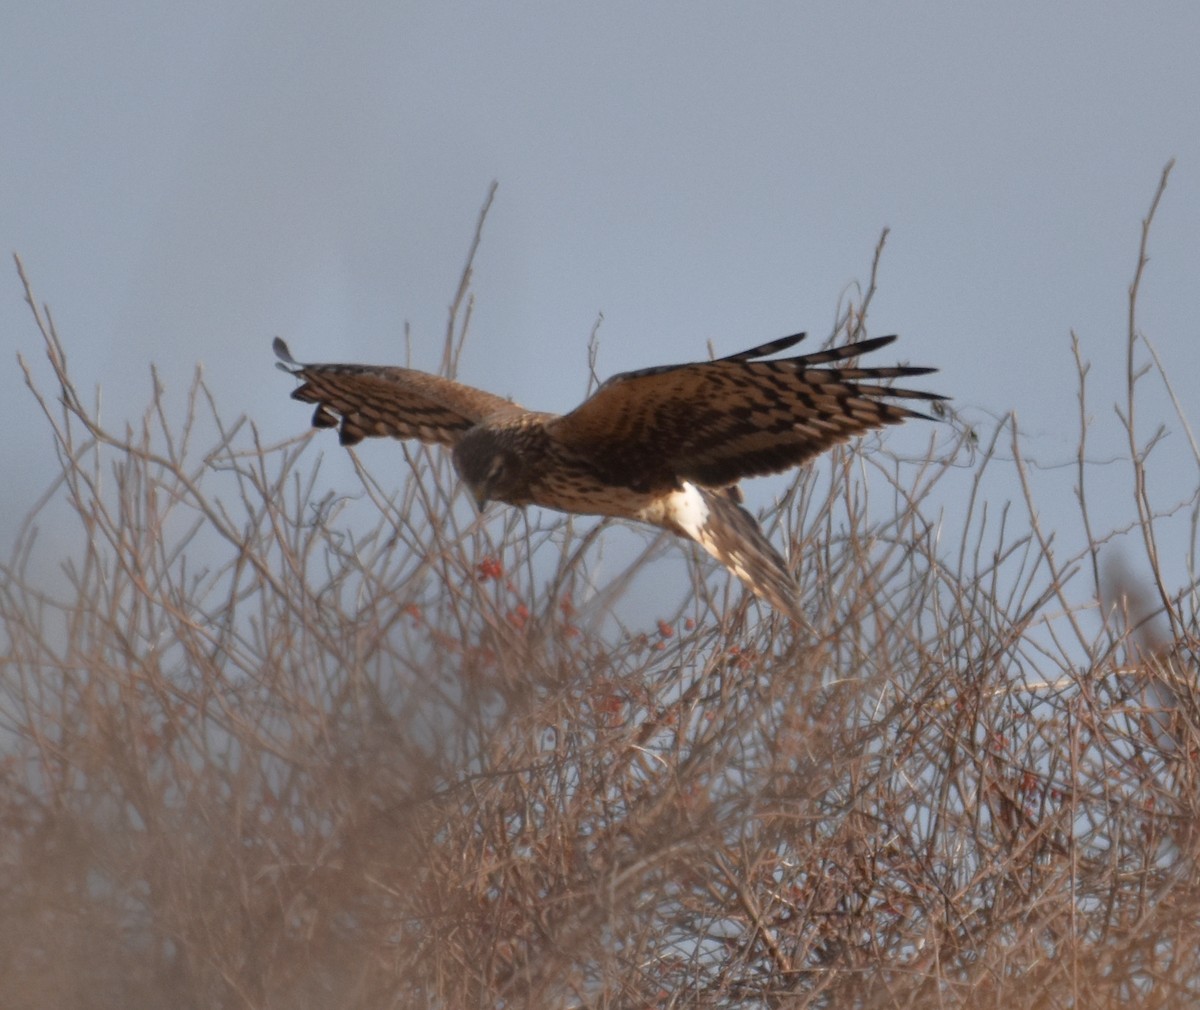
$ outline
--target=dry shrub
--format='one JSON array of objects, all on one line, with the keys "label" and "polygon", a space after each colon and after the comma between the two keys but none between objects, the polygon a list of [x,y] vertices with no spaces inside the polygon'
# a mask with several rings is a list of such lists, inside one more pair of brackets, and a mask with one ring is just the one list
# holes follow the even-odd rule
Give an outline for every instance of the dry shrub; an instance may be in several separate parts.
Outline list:
[{"label": "dry shrub", "polygon": [[[1156,578],[1155,626],[1069,595],[1069,572],[1099,568],[1100,535],[1061,561],[1038,524],[1011,418],[985,437],[950,425],[920,460],[895,460],[874,440],[801,473],[769,520],[792,549],[813,627],[802,631],[762,609],[698,559],[694,591],[679,609],[626,628],[614,617],[634,568],[597,585],[588,568],[602,530],[542,514],[478,523],[463,504],[444,455],[407,448],[413,475],[397,491],[364,472],[352,498],[321,496],[316,476],[324,440],[263,447],[252,423],[224,424],[203,381],[193,385],[184,424],[172,426],[160,396],[128,432],[109,431],[79,397],[50,317],[29,297],[53,367],[56,397],[29,380],[53,430],[63,476],[45,502],[68,506],[75,526],[38,545],[35,514],[17,541],[3,584],[0,944],[4,1005],[74,1007],[1005,1007],[1188,1006],[1200,996],[1195,615]],[[1025,499],[989,508],[981,488],[998,467],[1021,477]],[[53,593],[27,573],[45,552],[70,558]],[[447,336],[448,364],[463,335],[465,281]],[[1140,522],[1152,563],[1156,518],[1147,501]],[[947,523],[938,501],[962,501],[966,479],[970,504]]]}]

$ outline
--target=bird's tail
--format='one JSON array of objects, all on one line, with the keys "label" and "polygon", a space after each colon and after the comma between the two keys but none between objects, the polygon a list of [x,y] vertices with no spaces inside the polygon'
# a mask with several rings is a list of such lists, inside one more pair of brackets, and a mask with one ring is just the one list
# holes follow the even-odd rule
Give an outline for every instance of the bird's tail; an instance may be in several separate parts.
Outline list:
[{"label": "bird's tail", "polygon": [[799,623],[805,623],[800,606],[798,585],[788,570],[785,561],[763,533],[756,519],[738,503],[740,498],[736,488],[717,490],[698,488],[707,508],[707,515],[693,533],[694,538],[717,560],[740,578],[746,586],[777,609]]}]

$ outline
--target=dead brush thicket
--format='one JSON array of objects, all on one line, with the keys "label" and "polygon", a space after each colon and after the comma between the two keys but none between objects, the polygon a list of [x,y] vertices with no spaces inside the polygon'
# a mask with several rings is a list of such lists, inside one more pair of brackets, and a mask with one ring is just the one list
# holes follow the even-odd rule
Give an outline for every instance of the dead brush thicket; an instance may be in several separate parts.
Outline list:
[{"label": "dead brush thicket", "polygon": [[[49,388],[30,379],[56,442],[63,476],[46,500],[69,505],[76,526],[40,543],[32,515],[4,571],[0,794],[0,987],[4,1006],[107,1007],[1005,1007],[1189,1006],[1200,1000],[1200,892],[1196,870],[1198,753],[1194,594],[1159,590],[1157,640],[1075,594],[1106,538],[1089,532],[1075,557],[1058,558],[1027,497],[998,520],[977,491],[947,543],[938,496],[971,465],[974,489],[997,466],[1024,471],[1011,419],[981,441],[939,435],[926,460],[898,462],[875,442],[800,474],[774,516],[798,566],[813,631],[801,634],[711,576],[679,610],[624,630],[608,615],[630,572],[597,587],[585,581],[593,531],[547,515],[480,525],[463,506],[443,456],[409,448],[414,474],[398,491],[363,472],[353,500],[317,495],[318,449],[307,437],[266,448],[248,421],[227,425],[198,380],[183,425],[173,426],[158,397],[130,432],[109,431],[79,397],[48,314],[29,296],[55,376]],[[28,574],[42,551],[68,559],[53,593]],[[1141,519],[1153,564],[1155,516],[1147,501]]]}]

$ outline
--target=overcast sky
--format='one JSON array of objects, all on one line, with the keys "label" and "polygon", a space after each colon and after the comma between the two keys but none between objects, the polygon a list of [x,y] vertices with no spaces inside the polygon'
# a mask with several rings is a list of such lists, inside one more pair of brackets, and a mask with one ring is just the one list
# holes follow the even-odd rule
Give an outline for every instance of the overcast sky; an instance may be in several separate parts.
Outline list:
[{"label": "overcast sky", "polygon": [[[475,322],[459,376],[541,409],[568,410],[586,388],[586,342],[600,312],[600,373],[736,350],[802,328],[824,339],[847,284],[866,279],[880,230],[891,228],[870,330],[901,333],[897,357],[942,368],[935,385],[976,421],[1016,409],[1037,457],[1048,465],[1073,459],[1078,420],[1069,333],[1075,329],[1090,360],[1097,458],[1125,452],[1110,404],[1123,394],[1125,311],[1141,221],[1167,159],[1178,159],[1155,229],[1140,321],[1170,368],[1193,424],[1200,421],[1200,59],[1200,7],[1193,3],[370,3],[66,3],[8,4],[0,21],[0,242],[22,257],[40,298],[51,303],[78,382],[103,385],[106,417],[114,422],[142,413],[153,360],[177,397],[198,362],[228,415],[252,414],[268,438],[283,438],[307,424],[271,358],[270,337],[283,334],[299,359],[400,360],[405,322],[412,326],[415,365],[436,366],[449,302],[490,181],[501,183],[477,262]],[[16,352],[40,359],[41,349],[13,268],[0,268],[0,392],[6,472],[21,475],[0,487],[5,538],[55,472],[49,438],[15,367]],[[1155,475],[1178,498],[1197,484],[1182,431],[1155,387],[1143,407],[1172,430]],[[1070,477],[1048,472],[1049,510],[1070,518]],[[1099,520],[1117,523],[1134,515],[1123,476]]]}]

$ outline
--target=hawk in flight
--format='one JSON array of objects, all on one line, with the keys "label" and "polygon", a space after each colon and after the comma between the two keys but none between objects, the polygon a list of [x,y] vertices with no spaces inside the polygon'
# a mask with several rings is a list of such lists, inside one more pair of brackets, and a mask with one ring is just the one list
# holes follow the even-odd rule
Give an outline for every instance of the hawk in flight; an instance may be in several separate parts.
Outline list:
[{"label": "hawk in flight", "polygon": [[454,466],[481,509],[488,501],[639,520],[697,542],[758,595],[794,619],[801,620],[797,584],[752,515],[741,506],[740,479],[779,472],[807,462],[830,447],[872,429],[928,416],[893,400],[941,401],[942,395],[883,384],[885,380],[929,374],[937,369],[918,367],[857,367],[837,364],[891,344],[896,336],[880,337],[795,357],[765,359],[802,341],[804,333],[784,337],[720,359],[648,368],[615,375],[572,411],[563,415],[527,410],[509,399],[432,374],[396,366],[297,363],[280,337],[273,342],[281,367],[302,381],[291,397],[317,405],[311,423],[317,428],[339,427],[340,442],[349,447],[370,436],[411,438],[452,448]]}]

